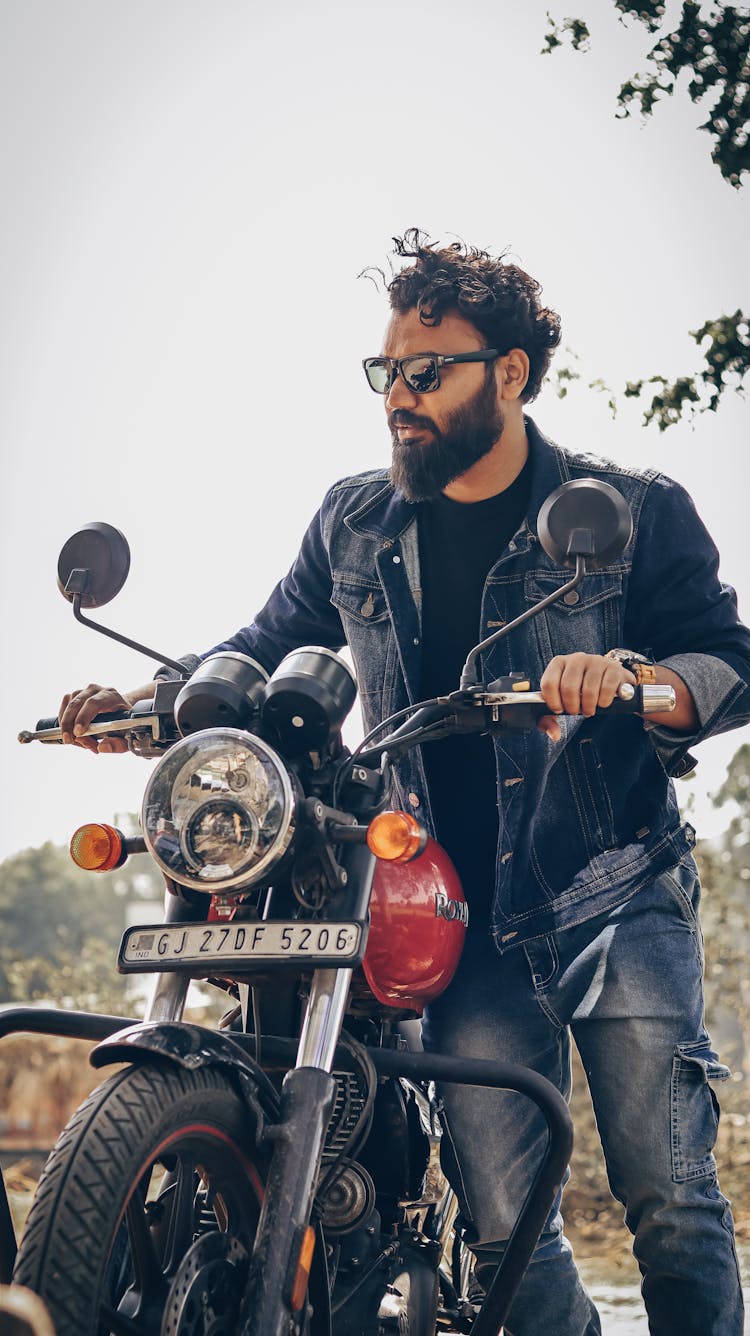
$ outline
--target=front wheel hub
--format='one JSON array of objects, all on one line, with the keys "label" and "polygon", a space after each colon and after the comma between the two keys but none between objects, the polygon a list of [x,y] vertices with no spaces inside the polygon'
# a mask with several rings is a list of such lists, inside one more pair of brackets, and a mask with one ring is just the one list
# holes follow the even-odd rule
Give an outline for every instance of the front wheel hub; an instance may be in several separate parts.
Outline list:
[{"label": "front wheel hub", "polygon": [[198,1239],[187,1252],[174,1277],[165,1307],[160,1336],[236,1336],[240,1306],[247,1275],[249,1257],[245,1248],[237,1238],[213,1232]]}]

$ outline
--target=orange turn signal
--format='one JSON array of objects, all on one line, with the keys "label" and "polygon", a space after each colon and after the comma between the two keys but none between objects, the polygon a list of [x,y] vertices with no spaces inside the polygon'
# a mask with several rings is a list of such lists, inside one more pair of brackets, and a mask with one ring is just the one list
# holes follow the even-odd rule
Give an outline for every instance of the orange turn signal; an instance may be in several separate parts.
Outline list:
[{"label": "orange turn signal", "polygon": [[70,856],[77,866],[85,870],[98,871],[112,870],[125,859],[124,838],[117,829],[109,825],[92,823],[83,826],[76,830],[70,842]]},{"label": "orange turn signal", "polygon": [[373,854],[382,860],[394,862],[407,862],[423,852],[427,841],[427,832],[411,814],[403,811],[385,811],[373,818],[368,827],[367,834],[367,844]]},{"label": "orange turn signal", "polygon": [[296,1270],[290,1296],[290,1306],[294,1312],[298,1312],[302,1308],[307,1290],[315,1243],[315,1229],[311,1226],[307,1226],[304,1231]]}]

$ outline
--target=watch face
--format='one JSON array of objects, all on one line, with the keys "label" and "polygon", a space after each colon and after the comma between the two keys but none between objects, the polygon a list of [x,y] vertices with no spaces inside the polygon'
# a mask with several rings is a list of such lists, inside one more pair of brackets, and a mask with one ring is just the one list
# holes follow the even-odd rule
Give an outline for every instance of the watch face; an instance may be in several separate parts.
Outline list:
[{"label": "watch face", "polygon": [[609,651],[606,657],[612,658],[625,665],[632,663],[650,664],[651,661],[645,656],[637,652],[622,648],[617,648]]},{"label": "watch face", "polygon": [[655,684],[656,678],[655,665],[645,656],[633,651],[618,648],[610,651],[607,656],[615,660],[633,674],[638,685],[649,684]]}]

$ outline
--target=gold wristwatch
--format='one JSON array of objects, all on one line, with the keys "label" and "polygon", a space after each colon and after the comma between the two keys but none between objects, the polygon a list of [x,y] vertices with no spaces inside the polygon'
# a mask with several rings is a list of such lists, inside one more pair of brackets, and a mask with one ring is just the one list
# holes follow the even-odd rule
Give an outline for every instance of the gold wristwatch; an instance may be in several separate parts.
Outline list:
[{"label": "gold wristwatch", "polygon": [[633,674],[638,685],[651,684],[656,684],[656,671],[655,664],[645,656],[631,650],[623,648],[615,648],[608,651],[605,657],[613,659]]}]

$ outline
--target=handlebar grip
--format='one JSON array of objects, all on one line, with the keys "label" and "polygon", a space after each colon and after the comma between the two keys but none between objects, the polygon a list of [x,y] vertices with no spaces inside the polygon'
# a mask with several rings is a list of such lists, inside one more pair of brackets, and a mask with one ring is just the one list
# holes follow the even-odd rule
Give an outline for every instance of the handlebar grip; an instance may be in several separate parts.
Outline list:
[{"label": "handlebar grip", "polygon": [[[91,722],[90,729],[94,729],[97,724],[114,722],[126,719],[130,717],[130,711],[116,711],[112,712],[97,714]],[[36,723],[36,732],[59,728],[60,726],[58,717],[41,719]]]},{"label": "handlebar grip", "polygon": [[633,695],[629,700],[616,696],[610,706],[597,709],[596,714],[646,714],[661,712],[669,712],[675,708],[675,693],[672,687],[660,684],[644,684],[633,687]]}]

